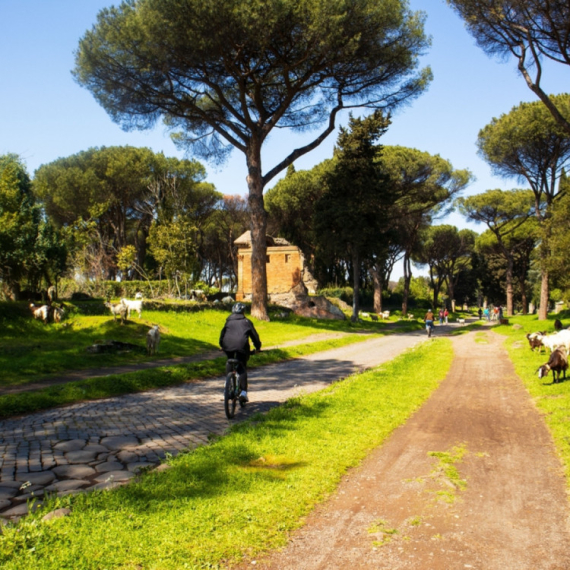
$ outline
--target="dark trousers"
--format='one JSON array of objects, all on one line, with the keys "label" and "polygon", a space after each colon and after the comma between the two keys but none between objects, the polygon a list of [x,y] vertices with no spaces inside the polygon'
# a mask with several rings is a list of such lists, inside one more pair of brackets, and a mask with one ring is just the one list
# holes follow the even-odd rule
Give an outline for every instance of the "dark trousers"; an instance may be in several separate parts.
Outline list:
[{"label": "dark trousers", "polygon": [[[248,386],[248,382],[246,365],[250,355],[242,352],[234,352],[224,351],[228,359],[237,359],[239,362],[236,369],[238,376],[240,390],[247,391]],[[226,363],[226,376],[233,369],[230,363]]]}]

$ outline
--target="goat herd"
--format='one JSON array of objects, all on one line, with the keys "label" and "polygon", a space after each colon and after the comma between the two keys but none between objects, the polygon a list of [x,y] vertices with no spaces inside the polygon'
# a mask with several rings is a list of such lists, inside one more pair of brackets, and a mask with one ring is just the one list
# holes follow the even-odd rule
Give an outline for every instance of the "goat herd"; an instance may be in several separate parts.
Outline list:
[{"label": "goat herd", "polygon": [[[107,302],[103,303],[111,312],[115,320],[119,317],[122,325],[130,316],[131,312],[137,312],[139,319],[142,315],[143,297],[141,293],[137,293],[134,300],[130,300],[125,298],[121,299],[119,303],[114,304]],[[50,303],[39,306],[31,303],[30,308],[33,317],[46,323],[52,321],[58,323],[61,321],[65,313],[64,308],[55,304],[55,291],[48,290],[48,296]],[[155,325],[148,330],[146,338],[146,344],[148,355],[157,354],[160,341],[160,335],[159,326]]]},{"label": "goat herd", "polygon": [[529,333],[526,336],[532,350],[538,349],[541,353],[544,347],[551,351],[548,362],[538,368],[537,372],[540,379],[548,375],[551,370],[553,374],[553,383],[560,383],[560,375],[563,374],[564,381],[568,367],[568,356],[570,353],[570,330],[562,328],[562,323],[557,319],[554,325],[556,332],[555,334],[548,335],[544,332]]}]

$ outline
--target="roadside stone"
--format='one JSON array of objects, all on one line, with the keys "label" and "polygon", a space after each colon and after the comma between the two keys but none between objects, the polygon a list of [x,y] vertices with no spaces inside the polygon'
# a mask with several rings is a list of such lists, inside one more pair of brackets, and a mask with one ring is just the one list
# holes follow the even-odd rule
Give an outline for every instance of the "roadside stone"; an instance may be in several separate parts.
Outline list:
[{"label": "roadside stone", "polygon": [[95,459],[96,453],[89,451],[75,451],[66,453],[66,458],[70,464],[83,464],[91,462]]},{"label": "roadside stone", "polygon": [[171,468],[171,465],[164,463],[159,465],[158,465],[155,470],[155,471],[160,472],[165,471]]},{"label": "roadside stone", "polygon": [[99,473],[104,473],[114,471],[119,471],[123,469],[123,464],[115,461],[111,461],[109,462],[105,462],[95,466],[95,470]]},{"label": "roadside stone", "polygon": [[43,471],[45,472],[31,473],[21,473],[16,475],[16,480],[24,482],[29,481],[30,483],[38,485],[46,485],[52,482],[56,477],[52,471]]},{"label": "roadside stone", "polygon": [[68,508],[62,508],[50,512],[45,515],[40,519],[44,522],[47,522],[56,519],[71,515],[71,510]]},{"label": "roadside stone", "polygon": [[126,448],[138,446],[140,441],[134,436],[112,436],[101,439],[101,444],[107,448],[113,450],[121,450]]},{"label": "roadside stone", "polygon": [[86,445],[86,440],[75,439],[77,440],[73,440],[57,443],[53,448],[64,452],[72,452],[82,450]]},{"label": "roadside stone", "polygon": [[96,473],[93,468],[85,465],[65,465],[57,467],[52,470],[59,478],[76,479],[84,479],[90,477]]},{"label": "roadside stone", "polygon": [[75,490],[89,484],[87,481],[75,479],[68,479],[63,481],[59,481],[45,488],[45,492],[50,492],[54,491],[60,493],[66,491]]},{"label": "roadside stone", "polygon": [[11,501],[7,500],[0,500],[0,510],[1,510],[10,506],[11,505]]},{"label": "roadside stone", "polygon": [[145,462],[137,462],[133,463],[128,463],[127,468],[130,472],[136,473],[142,469],[148,468],[152,468],[154,465],[153,463]]},{"label": "roadside stone", "polygon": [[100,483],[105,482],[119,482],[128,480],[134,477],[134,473],[128,471],[120,470],[104,473],[94,478],[94,480]]}]

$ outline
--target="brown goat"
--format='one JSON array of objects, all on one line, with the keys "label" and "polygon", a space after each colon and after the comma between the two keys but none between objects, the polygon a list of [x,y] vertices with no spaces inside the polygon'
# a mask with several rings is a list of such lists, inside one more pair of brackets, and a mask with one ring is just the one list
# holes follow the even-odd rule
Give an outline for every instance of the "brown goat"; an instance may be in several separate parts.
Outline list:
[{"label": "brown goat", "polygon": [[563,380],[565,380],[566,371],[568,368],[568,357],[565,348],[559,347],[552,351],[548,362],[537,369],[539,379],[547,376],[549,371],[552,370],[553,374],[553,383],[557,383],[560,382],[560,373],[563,372]]},{"label": "brown goat", "polygon": [[542,340],[542,339],[546,334],[546,332],[536,332],[534,333],[530,333],[526,335],[526,337],[529,343],[531,350],[535,350],[537,347],[541,353],[544,346]]}]

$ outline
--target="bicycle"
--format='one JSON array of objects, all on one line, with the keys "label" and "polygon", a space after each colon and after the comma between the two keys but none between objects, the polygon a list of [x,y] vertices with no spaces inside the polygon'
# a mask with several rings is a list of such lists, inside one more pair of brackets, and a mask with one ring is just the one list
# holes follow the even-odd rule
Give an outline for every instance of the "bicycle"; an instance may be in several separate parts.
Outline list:
[{"label": "bicycle", "polygon": [[[239,398],[239,395],[241,391],[237,375],[237,368],[240,362],[237,358],[230,358],[226,362],[231,365],[231,370],[226,377],[224,391],[224,405],[225,413],[228,419],[232,419],[235,415],[235,412],[238,401],[241,408],[245,407],[246,402]],[[254,350],[251,354],[255,354]]]}]

